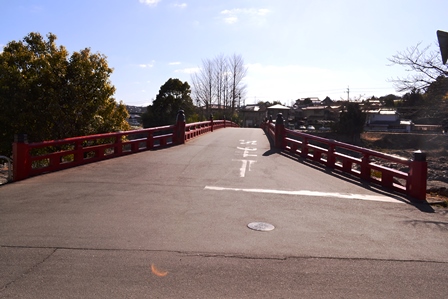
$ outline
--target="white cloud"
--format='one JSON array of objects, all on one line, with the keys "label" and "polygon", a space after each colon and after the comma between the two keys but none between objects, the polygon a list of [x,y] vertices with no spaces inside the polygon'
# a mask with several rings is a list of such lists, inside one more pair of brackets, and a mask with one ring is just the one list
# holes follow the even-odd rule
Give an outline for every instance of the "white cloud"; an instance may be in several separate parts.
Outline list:
[{"label": "white cloud", "polygon": [[221,11],[221,15],[223,16],[224,23],[225,22],[229,24],[233,24],[238,22],[240,16],[244,16],[252,18],[256,18],[263,17],[270,13],[270,9],[257,9],[253,8],[245,9],[238,8],[229,10],[228,9]]},{"label": "white cloud", "polygon": [[172,5],[172,6],[176,8],[185,9],[187,7],[187,3],[176,3]]},{"label": "white cloud", "polygon": [[155,6],[161,1],[159,0],[139,0],[140,3],[145,4],[149,6]]},{"label": "white cloud", "polygon": [[151,68],[155,65],[152,63],[148,63],[150,64],[139,64],[139,67],[142,68]]},{"label": "white cloud", "polygon": [[236,16],[229,16],[227,17],[226,17],[223,19],[225,23],[232,24],[237,23],[238,21],[238,17]]},{"label": "white cloud", "polygon": [[182,63],[180,62],[170,62],[167,64],[172,65],[179,65]]}]

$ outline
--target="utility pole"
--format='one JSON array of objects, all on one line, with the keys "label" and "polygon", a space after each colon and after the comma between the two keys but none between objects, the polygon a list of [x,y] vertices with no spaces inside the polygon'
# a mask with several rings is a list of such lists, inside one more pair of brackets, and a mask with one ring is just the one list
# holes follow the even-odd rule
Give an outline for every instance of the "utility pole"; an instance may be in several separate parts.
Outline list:
[{"label": "utility pole", "polygon": [[347,101],[350,101],[350,97],[349,96],[350,90],[348,85],[347,89],[346,94],[347,92]]}]

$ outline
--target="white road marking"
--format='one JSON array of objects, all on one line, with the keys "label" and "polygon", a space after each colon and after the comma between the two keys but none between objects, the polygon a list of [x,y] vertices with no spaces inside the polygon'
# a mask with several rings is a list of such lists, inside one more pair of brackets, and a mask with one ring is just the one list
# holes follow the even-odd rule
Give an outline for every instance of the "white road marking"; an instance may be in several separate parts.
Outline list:
[{"label": "white road marking", "polygon": [[[240,144],[242,145],[246,145],[245,147],[238,147],[237,145],[237,149],[236,153],[238,156],[242,153],[243,158],[252,157],[257,157],[256,153],[257,149],[256,147],[251,147],[247,146],[247,145],[256,146],[257,142],[258,141],[253,141],[239,140]],[[234,161],[238,161],[242,162],[242,164],[240,168],[240,176],[241,178],[245,177],[247,169],[251,172],[251,168],[252,164],[256,162],[256,160],[236,159],[231,160]]]},{"label": "white road marking", "polygon": [[247,160],[241,160],[242,164],[242,165],[240,169],[240,177],[245,177],[245,174],[247,166]]},{"label": "white road marking", "polygon": [[[251,172],[251,168],[252,164],[256,162],[255,160],[238,160],[234,159],[231,161],[238,161],[242,162],[242,165],[240,169],[240,177],[245,177],[245,174],[248,167],[249,172],[250,170]],[[247,163],[248,161],[249,163],[249,164]]]},{"label": "white road marking", "polygon": [[251,141],[239,140],[240,142],[240,144],[245,145],[245,144],[250,145],[257,145],[257,141]]},{"label": "white road marking", "polygon": [[237,147],[238,150],[243,151],[243,157],[255,157],[258,155],[256,154],[250,154],[250,151],[255,151],[258,149],[256,148],[244,147],[246,148]]},{"label": "white road marking", "polygon": [[253,193],[262,193],[277,194],[290,195],[299,196],[297,195],[306,196],[325,197],[329,197],[349,199],[355,199],[371,201],[375,201],[397,203],[403,203],[403,202],[390,197],[377,195],[354,194],[346,193],[324,192],[303,190],[293,191],[282,190],[266,189],[258,189],[236,188],[231,188],[212,186],[205,186],[203,190],[224,191],[246,192]]}]

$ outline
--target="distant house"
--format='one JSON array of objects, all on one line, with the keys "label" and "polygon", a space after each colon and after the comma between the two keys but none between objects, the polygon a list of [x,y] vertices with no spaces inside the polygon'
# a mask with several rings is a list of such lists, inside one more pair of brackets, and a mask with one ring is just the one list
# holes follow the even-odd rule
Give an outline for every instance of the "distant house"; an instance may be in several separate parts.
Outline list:
[{"label": "distant house", "polygon": [[300,99],[296,101],[296,103],[301,104],[303,104],[307,102],[311,102],[313,106],[314,105],[319,105],[321,104],[321,100],[317,97],[308,97],[306,98],[300,98]]},{"label": "distant house", "polygon": [[241,114],[242,112],[243,118],[243,127],[255,127],[259,126],[261,122],[263,122],[266,118],[266,108],[257,104],[248,104],[250,105],[242,106],[240,109]]},{"label": "distant house", "polygon": [[337,119],[339,114],[339,106],[332,107],[328,106],[308,106],[310,107],[305,107],[301,109],[302,111],[302,117],[307,125],[312,125],[322,123],[325,121],[333,121]]},{"label": "distant house", "polygon": [[376,99],[367,99],[360,104],[361,108],[363,111],[367,111],[372,110],[370,111],[380,110],[383,105],[382,104],[380,100]]},{"label": "distant house", "polygon": [[142,117],[140,115],[132,114],[131,114],[127,120],[128,124],[132,126],[141,126],[142,124]]},{"label": "distant house", "polygon": [[147,107],[143,107],[133,106],[126,105],[126,108],[129,114],[129,118],[127,119],[128,123],[132,126],[141,126],[142,124],[142,118],[141,116],[147,111]]},{"label": "distant house", "polygon": [[207,118],[211,117],[209,116],[212,115],[224,115],[227,113],[229,113],[231,108],[227,106],[220,104],[221,105],[215,104],[210,104],[199,107],[201,108],[203,116],[204,115],[207,115]]},{"label": "distant house", "polygon": [[400,116],[396,110],[387,110],[379,109],[377,110],[372,110],[366,111],[366,120],[365,131],[381,131],[385,132],[389,131],[396,132],[411,132],[412,126],[412,121],[408,120],[401,120]]},{"label": "distant house", "polygon": [[309,106],[311,107],[306,107],[302,108],[302,115],[304,119],[306,119],[307,124],[313,124],[317,123],[317,120],[325,119],[325,117],[328,112],[328,110],[323,106]]},{"label": "distant house", "polygon": [[320,102],[320,105],[325,106],[330,106],[334,104],[334,101],[332,100],[327,96],[325,99]]},{"label": "distant house", "polygon": [[278,104],[270,106],[266,109],[268,110],[268,114],[270,117],[271,115],[274,121],[276,119],[278,114],[281,113],[283,117],[284,120],[287,121],[289,119],[290,113],[291,108]]},{"label": "distant house", "polygon": [[142,107],[138,106],[134,106],[126,105],[126,108],[129,114],[141,115],[147,111],[147,106]]}]

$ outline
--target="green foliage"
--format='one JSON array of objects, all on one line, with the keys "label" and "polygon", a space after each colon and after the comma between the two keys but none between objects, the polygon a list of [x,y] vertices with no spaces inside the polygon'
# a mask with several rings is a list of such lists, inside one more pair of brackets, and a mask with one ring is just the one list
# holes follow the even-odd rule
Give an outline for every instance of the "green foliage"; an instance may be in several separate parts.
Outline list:
[{"label": "green foliage", "polygon": [[418,89],[413,89],[411,92],[404,95],[403,98],[404,105],[410,107],[420,105],[424,104],[423,103],[423,96]]},{"label": "green foliage", "polygon": [[144,127],[150,127],[174,124],[179,110],[184,110],[187,122],[192,122],[199,118],[198,117],[195,112],[195,108],[192,100],[190,96],[191,92],[190,86],[187,82],[183,82],[178,79],[174,79],[170,78],[164,85],[162,85],[156,98],[153,102],[153,104],[148,106],[147,111],[142,117]]},{"label": "green foliage", "polygon": [[362,112],[359,103],[349,102],[345,106],[343,112],[341,112],[340,119],[339,123],[335,124],[334,130],[339,133],[351,136],[355,140],[363,132],[366,119],[366,114]]},{"label": "green foliage", "polygon": [[384,106],[390,108],[394,108],[395,106],[395,100],[399,99],[398,98],[396,95],[390,94],[386,96],[384,96],[379,98],[380,101],[384,103]]},{"label": "green foliage", "polygon": [[444,76],[439,76],[435,81],[431,83],[427,89],[426,88],[425,97],[429,100],[438,100],[442,99],[447,96],[448,96],[448,77]]},{"label": "green foliage", "polygon": [[28,134],[28,140],[32,142],[60,139],[69,137],[129,129],[126,119],[128,115],[126,108],[122,103],[118,104],[112,97],[115,91],[114,87],[110,82],[109,77],[113,70],[108,65],[105,56],[98,53],[93,53],[87,48],[78,52],[74,52],[69,58],[69,53],[63,46],[57,47],[55,42],[57,37],[53,34],[47,34],[47,41],[38,33],[31,33],[21,41],[8,42],[0,56],[0,122],[0,153],[10,154],[14,134],[23,133]]}]

